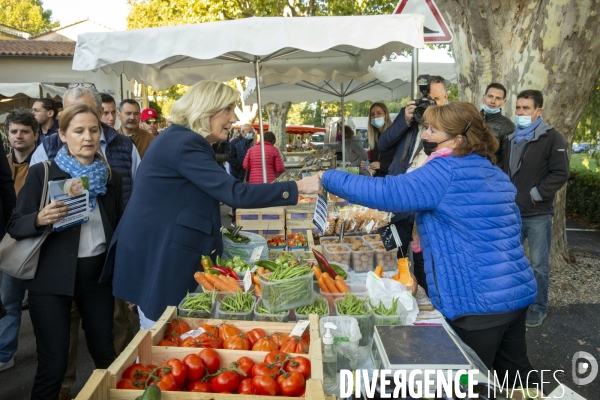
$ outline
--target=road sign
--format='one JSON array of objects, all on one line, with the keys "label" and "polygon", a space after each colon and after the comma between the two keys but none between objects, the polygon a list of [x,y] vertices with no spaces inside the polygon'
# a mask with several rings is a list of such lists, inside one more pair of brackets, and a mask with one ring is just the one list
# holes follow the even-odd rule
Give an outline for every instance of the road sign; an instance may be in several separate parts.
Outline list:
[{"label": "road sign", "polygon": [[424,31],[424,41],[427,43],[448,43],[453,40],[453,36],[438,8],[433,0],[400,0],[393,14],[411,13],[409,14],[420,14],[425,16]]}]

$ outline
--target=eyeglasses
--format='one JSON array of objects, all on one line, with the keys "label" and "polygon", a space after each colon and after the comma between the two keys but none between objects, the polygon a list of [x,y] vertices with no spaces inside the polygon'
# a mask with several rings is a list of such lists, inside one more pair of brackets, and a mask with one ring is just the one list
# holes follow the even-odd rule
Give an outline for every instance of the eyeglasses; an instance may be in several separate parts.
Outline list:
[{"label": "eyeglasses", "polygon": [[144,121],[143,122],[150,125],[152,124],[156,124],[158,123],[156,119],[148,119]]},{"label": "eyeglasses", "polygon": [[92,83],[83,82],[79,83],[71,83],[68,85],[68,89],[71,89],[79,87],[90,88],[97,90],[96,89],[95,85]]}]

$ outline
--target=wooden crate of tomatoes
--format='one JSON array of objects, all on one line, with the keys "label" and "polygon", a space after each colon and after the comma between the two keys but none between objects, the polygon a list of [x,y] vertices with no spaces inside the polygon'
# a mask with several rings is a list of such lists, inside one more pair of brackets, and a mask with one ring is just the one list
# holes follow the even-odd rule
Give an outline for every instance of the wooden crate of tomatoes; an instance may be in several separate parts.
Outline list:
[{"label": "wooden crate of tomatoes", "polygon": [[[241,394],[258,396],[249,399],[272,396],[276,399],[303,396],[309,400],[325,400],[322,383],[323,377],[318,318],[315,314],[310,317],[309,332],[298,338],[293,338],[288,345],[279,348],[291,351],[269,350],[275,346],[267,342],[283,340],[284,336],[275,333],[293,329],[294,324],[260,323],[261,333],[256,323],[241,321],[199,320],[176,318],[176,308],[170,307],[152,331],[140,331],[126,349],[105,372],[96,371],[77,398],[82,400],[95,399],[134,399],[142,394],[150,386],[159,386],[163,399],[239,399]],[[186,347],[156,346],[168,332],[173,337],[178,335],[182,330],[202,326],[216,338],[240,346],[239,341],[264,341],[264,351],[258,351]],[[296,354],[309,341],[308,354]]]}]

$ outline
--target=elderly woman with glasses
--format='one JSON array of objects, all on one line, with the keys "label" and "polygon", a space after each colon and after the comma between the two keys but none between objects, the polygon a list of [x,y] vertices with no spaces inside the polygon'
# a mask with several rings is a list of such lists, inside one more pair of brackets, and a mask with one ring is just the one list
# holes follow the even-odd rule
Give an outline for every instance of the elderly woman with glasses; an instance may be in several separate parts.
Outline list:
[{"label": "elderly woman with glasses", "polygon": [[353,203],[391,212],[416,212],[417,228],[424,254],[426,278],[432,303],[442,313],[461,339],[475,351],[488,368],[493,368],[502,378],[507,374],[509,382],[514,382],[518,372],[524,378],[530,371],[529,384],[540,382],[528,359],[525,337],[527,308],[536,298],[536,283],[521,243],[521,218],[515,202],[516,190],[509,177],[493,164],[498,143],[476,108],[470,103],[456,102],[441,106],[429,106],[424,115],[427,129],[423,134],[423,149],[428,156],[424,165],[409,174],[379,178],[370,178],[347,174],[340,171],[327,171],[309,179],[322,179],[323,188]]},{"label": "elderly woman with glasses", "polygon": [[165,310],[167,306],[175,306],[184,298],[187,292],[195,290],[198,285],[193,274],[202,269],[200,262],[202,255],[222,255],[223,247],[221,232],[220,202],[239,208],[256,208],[297,204],[299,193],[316,193],[321,186],[317,181],[307,185],[307,180],[255,185],[243,183],[227,173],[217,162],[211,144],[227,140],[230,129],[235,122],[235,103],[239,97],[239,92],[225,84],[209,81],[201,81],[195,85],[173,105],[170,120],[172,125],[160,134],[149,148],[138,171],[132,196],[110,246],[107,262],[114,266],[113,293],[117,297],[138,305],[142,329],[149,329]]}]

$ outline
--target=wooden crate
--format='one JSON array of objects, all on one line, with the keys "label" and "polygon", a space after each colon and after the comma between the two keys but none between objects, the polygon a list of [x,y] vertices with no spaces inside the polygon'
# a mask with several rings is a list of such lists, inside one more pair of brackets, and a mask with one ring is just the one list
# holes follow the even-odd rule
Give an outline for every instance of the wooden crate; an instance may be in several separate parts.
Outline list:
[{"label": "wooden crate", "polygon": [[286,207],[268,207],[270,208],[248,209],[236,209],[236,221],[272,221],[285,220]]},{"label": "wooden crate", "polygon": [[308,220],[304,219],[305,220],[286,220],[286,233],[289,234],[298,232],[302,232],[304,233],[308,230],[312,232],[312,233],[316,233],[320,232],[318,228],[314,225],[312,219]]},{"label": "wooden crate", "polygon": [[277,236],[285,236],[285,230],[283,229],[276,229],[260,230],[244,229],[244,231],[245,231],[261,235],[262,236],[267,240]]},{"label": "wooden crate", "polygon": [[[186,355],[198,353],[202,349],[194,348],[152,346],[163,338],[168,324],[176,316],[176,307],[169,307],[150,331],[140,331],[125,349],[107,370],[95,370],[75,400],[132,400],[143,393],[141,390],[123,390],[115,389],[117,383],[125,369],[136,361],[145,364],[152,364],[159,365],[172,358],[183,359]],[[304,356],[311,360],[311,377],[306,383],[306,400],[326,400],[322,384],[323,378],[321,343],[319,332],[318,316],[311,314],[309,327],[311,339],[309,354]],[[265,397],[261,396],[205,393],[173,392],[162,392],[162,398],[168,400],[190,400],[194,399],[211,400],[239,400],[244,399],[257,400]],[[263,360],[268,352],[227,350],[216,349],[221,359],[221,364],[227,366],[241,357],[246,355],[258,363]],[[249,330],[260,325],[268,333],[277,331],[290,332],[295,324],[277,323],[270,323],[251,321],[225,321],[244,330]],[[208,320],[183,318],[192,328],[202,323],[218,323],[222,320]],[[289,397],[277,396],[273,400],[289,400]],[[335,400],[329,396],[327,400]]]},{"label": "wooden crate", "polygon": [[312,220],[315,209],[315,204],[299,204],[295,206],[290,206],[286,207],[286,220],[298,220],[307,219]]}]

